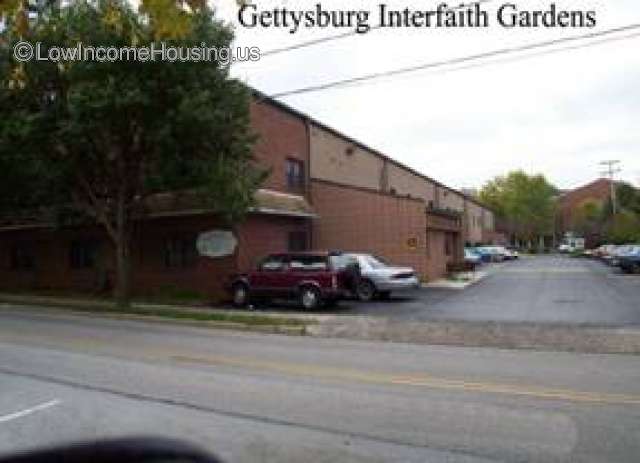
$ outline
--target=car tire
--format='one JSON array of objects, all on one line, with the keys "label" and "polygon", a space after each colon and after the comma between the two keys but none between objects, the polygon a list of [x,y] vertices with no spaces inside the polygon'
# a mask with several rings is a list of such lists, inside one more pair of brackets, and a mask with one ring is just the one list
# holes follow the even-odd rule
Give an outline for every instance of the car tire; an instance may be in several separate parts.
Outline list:
[{"label": "car tire", "polygon": [[380,299],[385,301],[390,299],[391,295],[391,291],[382,291],[377,293]]},{"label": "car tire", "polygon": [[249,303],[249,289],[247,285],[243,283],[238,283],[233,286],[232,290],[233,300],[233,305],[236,307],[246,307]]},{"label": "car tire", "polygon": [[376,289],[373,283],[369,280],[363,279],[358,284],[356,291],[356,295],[358,299],[363,302],[369,302],[375,298],[376,294]]},{"label": "car tire", "polygon": [[322,300],[320,292],[315,288],[311,286],[306,286],[301,288],[299,297],[300,305],[306,310],[314,310],[318,308],[322,304]]}]

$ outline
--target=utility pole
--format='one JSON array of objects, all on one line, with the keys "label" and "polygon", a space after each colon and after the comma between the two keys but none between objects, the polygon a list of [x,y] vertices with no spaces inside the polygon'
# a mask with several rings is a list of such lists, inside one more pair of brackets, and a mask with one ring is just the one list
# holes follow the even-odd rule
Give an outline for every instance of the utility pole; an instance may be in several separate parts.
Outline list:
[{"label": "utility pole", "polygon": [[618,160],[606,160],[599,163],[607,168],[602,174],[609,178],[610,182],[611,193],[612,211],[614,216],[617,212],[617,207],[616,188],[614,178],[616,173],[618,173],[622,170],[616,166],[621,162]]}]

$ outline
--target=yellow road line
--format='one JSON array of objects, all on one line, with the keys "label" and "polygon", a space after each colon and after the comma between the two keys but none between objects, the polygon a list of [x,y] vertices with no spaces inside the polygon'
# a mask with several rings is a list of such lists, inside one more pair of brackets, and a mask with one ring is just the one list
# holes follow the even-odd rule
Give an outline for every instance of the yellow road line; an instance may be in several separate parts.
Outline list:
[{"label": "yellow road line", "polygon": [[438,389],[488,393],[575,402],[624,405],[640,405],[640,396],[632,395],[588,392],[523,385],[505,384],[486,382],[477,382],[454,379],[440,378],[426,375],[405,377],[381,373],[369,373],[355,370],[332,368],[298,364],[275,362],[268,362],[252,359],[245,359],[219,356],[205,357],[171,356],[172,360],[184,363],[195,363],[213,365],[220,365],[261,370],[270,372],[332,380],[344,380],[380,384],[400,385]]},{"label": "yellow road line", "polygon": [[[232,367],[257,370],[273,373],[333,381],[345,381],[375,384],[417,387],[453,391],[488,393],[502,395],[530,397],[540,399],[598,404],[621,405],[640,405],[640,395],[616,394],[579,391],[530,385],[505,384],[436,377],[429,375],[399,375],[342,368],[324,367],[317,365],[281,362],[226,356],[194,356],[186,354],[176,354],[176,349],[170,347],[152,348],[148,346],[134,346],[136,356],[116,356],[120,358],[135,358],[162,362],[168,359],[180,363],[185,363]],[[61,342],[52,342],[42,333],[38,344],[50,347],[64,347],[85,352],[96,351],[96,347],[114,347],[103,340],[85,337],[68,338]],[[0,341],[12,341],[20,343],[26,341],[18,336],[0,334]]]}]

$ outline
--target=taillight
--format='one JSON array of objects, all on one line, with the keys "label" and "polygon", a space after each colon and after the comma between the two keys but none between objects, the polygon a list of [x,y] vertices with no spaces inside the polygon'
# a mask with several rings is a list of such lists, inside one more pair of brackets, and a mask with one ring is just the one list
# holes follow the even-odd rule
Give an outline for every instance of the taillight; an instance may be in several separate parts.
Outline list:
[{"label": "taillight", "polygon": [[337,275],[333,274],[331,280],[331,284],[333,289],[337,289],[338,287],[338,279]]}]

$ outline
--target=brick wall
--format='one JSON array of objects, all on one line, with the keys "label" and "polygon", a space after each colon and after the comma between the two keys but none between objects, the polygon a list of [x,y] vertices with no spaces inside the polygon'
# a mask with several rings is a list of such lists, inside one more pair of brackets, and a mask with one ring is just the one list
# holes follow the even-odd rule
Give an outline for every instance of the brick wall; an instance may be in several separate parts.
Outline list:
[{"label": "brick wall", "polygon": [[[24,289],[58,290],[91,293],[98,291],[107,275],[110,281],[114,281],[116,268],[113,245],[100,227],[85,227],[60,230],[46,229],[1,234],[0,247],[0,287],[7,290]],[[222,228],[214,216],[194,216],[177,218],[151,219],[138,227],[132,248],[132,287],[135,294],[141,296],[162,294],[167,295],[177,291],[190,291],[215,300],[220,296],[226,276],[237,271],[236,256],[214,259],[196,256],[192,264],[184,267],[167,267],[165,260],[166,240],[170,237],[196,237],[201,232]],[[71,243],[77,240],[93,240],[99,245],[94,265],[89,268],[72,268],[70,261]],[[15,270],[10,267],[11,248],[17,243],[29,244],[33,250],[36,265],[30,270]]]},{"label": "brick wall", "polygon": [[386,161],[387,175],[387,191],[394,191],[399,195],[409,195],[415,198],[420,198],[427,204],[431,203],[435,205],[436,195],[436,185],[422,177],[415,174],[407,169],[400,166],[392,162]]},{"label": "brick wall", "polygon": [[574,217],[577,210],[581,204],[588,200],[594,200],[603,203],[610,199],[610,190],[611,182],[607,179],[599,179],[582,187],[573,190],[566,193],[559,198],[558,205],[558,219],[560,231],[562,232],[571,230]]},{"label": "brick wall", "polygon": [[464,237],[465,242],[476,244],[481,243],[483,239],[483,231],[485,227],[484,212],[483,208],[474,202],[467,200],[464,221],[465,236]]},{"label": "brick wall", "polygon": [[373,189],[380,189],[383,176],[383,169],[385,161],[378,155],[355,144],[349,140],[312,123],[310,137],[311,177],[323,180],[331,181],[354,186]]},{"label": "brick wall", "polygon": [[438,185],[436,195],[436,207],[443,209],[449,209],[454,210],[460,212],[464,212],[465,203],[465,199],[463,195],[447,188],[442,187]]},{"label": "brick wall", "polygon": [[171,237],[182,238],[197,237],[200,233],[212,230],[225,228],[214,215],[201,215],[197,216],[155,219],[145,222],[138,231],[137,245],[133,256],[134,260],[133,285],[138,295],[169,294],[174,291],[189,291],[200,294],[211,300],[220,299],[224,294],[224,284],[229,276],[237,272],[237,247],[235,255],[221,258],[213,258],[197,256],[193,265],[181,266],[167,266],[165,260],[166,241]]},{"label": "brick wall", "polygon": [[262,167],[271,168],[271,174],[263,186],[274,190],[287,191],[285,171],[285,159],[292,158],[303,161],[308,173],[309,163],[309,144],[306,124],[304,120],[268,102],[261,102],[255,99],[251,104],[250,109],[252,130],[259,136],[254,149],[254,156]]},{"label": "brick wall", "polygon": [[[338,249],[346,251],[359,251],[380,255],[394,264],[411,266],[425,278],[427,274],[426,247],[426,222],[425,205],[423,201],[394,196],[357,188],[342,186],[324,181],[314,180],[311,185],[311,195],[314,206],[321,219],[313,221],[313,244],[316,249]],[[415,240],[415,247],[412,246],[411,240]]]},{"label": "brick wall", "polygon": [[[225,227],[212,215],[201,215],[156,219],[151,219],[140,225],[136,231],[132,252],[132,288],[135,295],[172,297],[176,294],[188,292],[213,301],[222,299],[225,295],[224,286],[230,275],[253,268],[259,259],[269,253],[287,251],[289,231],[310,231],[308,221],[293,218],[252,215],[234,231],[239,244],[234,255],[220,258],[210,258],[196,255],[192,263],[185,266],[168,266],[165,257],[166,247],[168,238],[196,238],[200,233]],[[32,289],[96,293],[106,275],[112,283],[115,277],[115,263],[113,245],[100,227],[86,227],[60,230],[46,229],[16,232],[1,232],[0,237],[0,289],[9,290]],[[100,243],[96,264],[92,268],[75,269],[70,266],[70,247],[73,240],[90,240]],[[26,244],[32,247],[35,258],[35,267],[29,270],[16,270],[11,268],[11,249],[17,243]]]},{"label": "brick wall", "polygon": [[238,267],[240,271],[247,271],[255,268],[257,264],[262,258],[271,253],[288,251],[288,237],[290,232],[299,232],[306,231],[310,241],[311,237],[311,227],[308,219],[302,219],[261,215],[251,215],[238,229],[239,250],[238,261]]}]

